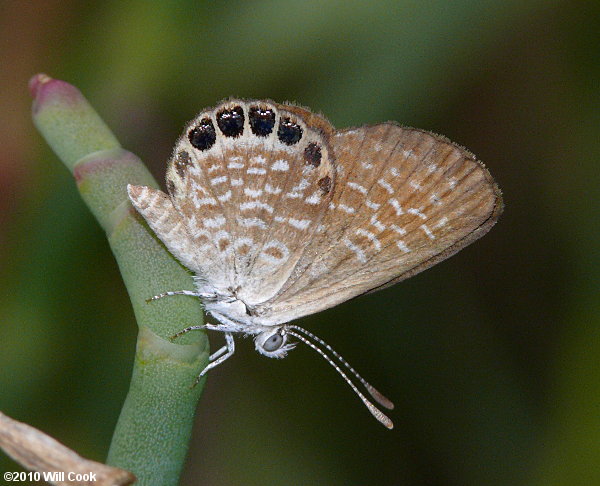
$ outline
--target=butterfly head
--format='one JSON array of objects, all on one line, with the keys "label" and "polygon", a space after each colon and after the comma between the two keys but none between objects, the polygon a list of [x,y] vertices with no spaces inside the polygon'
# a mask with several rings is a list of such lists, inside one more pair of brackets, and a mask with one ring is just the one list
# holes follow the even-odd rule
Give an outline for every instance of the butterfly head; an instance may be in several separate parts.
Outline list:
[{"label": "butterfly head", "polygon": [[287,354],[287,352],[295,347],[295,343],[288,343],[288,335],[284,326],[279,326],[273,329],[269,329],[262,332],[255,337],[255,345],[256,349],[259,353],[272,358],[284,358]]}]

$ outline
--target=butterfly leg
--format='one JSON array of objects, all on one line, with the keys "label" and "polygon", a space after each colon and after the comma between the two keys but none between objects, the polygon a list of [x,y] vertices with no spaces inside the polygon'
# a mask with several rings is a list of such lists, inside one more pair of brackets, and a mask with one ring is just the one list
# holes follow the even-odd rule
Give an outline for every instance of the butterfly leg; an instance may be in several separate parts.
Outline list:
[{"label": "butterfly leg", "polygon": [[184,295],[197,297],[207,299],[214,299],[216,294],[203,293],[199,293],[195,291],[182,290],[180,291],[171,291],[162,293],[154,296],[145,301],[148,302],[162,298],[167,296],[180,295]]},{"label": "butterfly leg", "polygon": [[205,328],[205,326],[201,325],[193,325],[195,326],[190,326],[181,330],[168,339],[173,340],[184,334],[193,330],[201,330]]},{"label": "butterfly leg", "polygon": [[226,345],[222,347],[214,353],[210,355],[209,360],[210,363],[225,353],[228,349]]},{"label": "butterfly leg", "polygon": [[[174,335],[170,337],[171,340],[175,339],[180,336],[190,331],[195,330],[201,330],[206,328],[205,324],[204,326],[194,325],[196,326],[191,326],[184,329],[180,331]],[[209,360],[211,362],[218,358],[222,355],[229,349],[227,345],[225,345],[218,350],[214,353],[210,355]]]},{"label": "butterfly leg", "polygon": [[[225,333],[226,345],[213,354],[209,359],[210,361],[208,365],[204,368],[195,381],[194,386],[197,385],[201,378],[211,369],[217,366],[230,357],[234,354],[235,350],[235,344],[233,336],[231,333]],[[211,360],[215,355],[220,356],[213,360]],[[224,348],[226,351],[225,353]],[[222,356],[219,355],[223,354]]]},{"label": "butterfly leg", "polygon": [[[169,338],[173,340],[191,331],[195,330],[212,329],[210,324],[205,325],[196,325],[185,328],[178,332],[174,335]],[[209,356],[209,362],[212,362],[223,354],[229,349],[227,345],[225,345],[215,352]],[[211,326],[214,328],[218,328],[218,326]]]}]

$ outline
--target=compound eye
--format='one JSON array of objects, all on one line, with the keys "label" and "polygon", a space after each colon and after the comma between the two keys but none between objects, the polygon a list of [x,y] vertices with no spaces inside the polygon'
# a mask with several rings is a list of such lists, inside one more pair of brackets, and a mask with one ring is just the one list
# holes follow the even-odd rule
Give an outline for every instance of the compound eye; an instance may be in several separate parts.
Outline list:
[{"label": "compound eye", "polygon": [[265,340],[263,344],[263,349],[268,352],[272,352],[278,350],[283,345],[284,339],[282,335],[278,332],[276,332]]}]

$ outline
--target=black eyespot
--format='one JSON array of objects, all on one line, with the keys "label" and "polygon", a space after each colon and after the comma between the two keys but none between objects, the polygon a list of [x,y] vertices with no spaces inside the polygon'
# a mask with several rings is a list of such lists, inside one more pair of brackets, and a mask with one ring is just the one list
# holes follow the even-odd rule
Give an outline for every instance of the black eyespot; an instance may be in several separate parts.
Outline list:
[{"label": "black eyespot", "polygon": [[289,145],[293,145],[299,142],[302,136],[303,131],[300,125],[292,122],[290,118],[285,118],[280,121],[279,128],[277,134],[280,141],[285,144]]},{"label": "black eyespot", "polygon": [[275,351],[280,348],[283,344],[284,339],[282,335],[278,332],[266,339],[262,346],[265,351],[271,352]]},{"label": "black eyespot", "polygon": [[252,132],[256,135],[261,137],[265,137],[272,133],[275,122],[275,113],[270,109],[262,109],[256,106],[249,109],[249,121]]},{"label": "black eyespot", "polygon": [[223,110],[217,114],[217,123],[223,134],[228,137],[238,137],[243,133],[244,121],[244,113],[242,107],[237,106],[229,110]]},{"label": "black eyespot", "polygon": [[197,148],[199,150],[204,151],[210,149],[214,144],[216,140],[216,134],[214,126],[212,122],[209,118],[205,118],[200,121],[199,125],[190,130],[188,134],[189,140],[193,147]]},{"label": "black eyespot", "polygon": [[332,184],[332,179],[328,176],[326,176],[320,179],[319,179],[317,183],[321,190],[326,194],[330,192]]},{"label": "black eyespot", "polygon": [[316,168],[320,165],[322,156],[321,149],[316,143],[312,142],[307,145],[304,151],[304,156],[305,162],[309,165],[311,165]]}]

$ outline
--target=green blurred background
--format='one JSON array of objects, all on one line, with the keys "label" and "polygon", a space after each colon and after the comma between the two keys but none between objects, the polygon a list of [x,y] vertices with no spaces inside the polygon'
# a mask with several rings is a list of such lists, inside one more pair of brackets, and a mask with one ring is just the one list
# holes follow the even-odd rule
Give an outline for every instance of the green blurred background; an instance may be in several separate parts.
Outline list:
[{"label": "green blurred background", "polygon": [[[302,320],[300,324],[327,340],[396,404],[392,433],[377,423],[329,366],[303,346],[281,361],[260,358],[250,341],[240,342],[235,357],[211,374],[198,410],[194,437],[182,483],[188,485],[579,485],[600,485],[600,231],[598,227],[600,94],[599,2],[519,1],[377,1],[82,2],[53,0],[0,2],[0,185],[0,411],[42,429],[87,457],[103,461],[127,389],[135,345],[136,327],[128,298],[102,232],[80,199],[70,175],[32,126],[27,80],[40,71],[78,86],[128,149],[140,155],[162,181],[166,159],[185,122],[203,108],[229,96],[293,100],[325,114],[338,127],[393,120],[444,134],[473,151],[485,162],[505,193],[506,212],[488,235],[449,260],[401,284]],[[21,469],[0,452],[0,470]],[[211,336],[214,349],[223,337]]]}]

